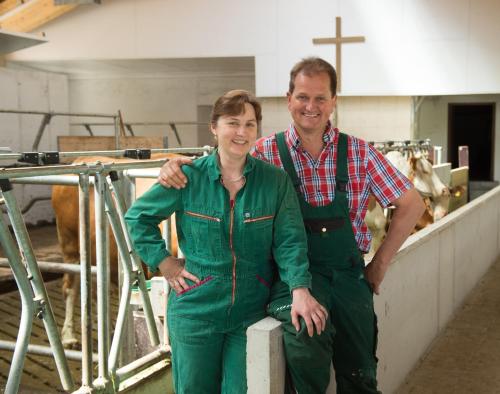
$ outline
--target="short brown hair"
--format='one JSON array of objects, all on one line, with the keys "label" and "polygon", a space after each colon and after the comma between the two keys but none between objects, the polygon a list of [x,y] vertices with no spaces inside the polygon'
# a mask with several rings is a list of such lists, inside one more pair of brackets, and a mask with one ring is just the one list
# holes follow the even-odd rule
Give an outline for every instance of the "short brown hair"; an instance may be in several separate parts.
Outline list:
[{"label": "short brown hair", "polygon": [[295,64],[290,73],[289,90],[289,94],[293,93],[295,86],[295,79],[299,73],[303,73],[304,75],[309,76],[315,75],[321,73],[327,73],[330,79],[330,88],[332,95],[332,97],[336,95],[337,77],[336,72],[334,68],[331,64],[324,60],[318,57],[309,57],[302,59],[299,63]]},{"label": "short brown hair", "polygon": [[254,109],[259,131],[261,126],[262,114],[261,105],[253,95],[247,91],[243,90],[231,90],[218,98],[213,107],[210,120],[211,127],[215,127],[219,118],[222,116],[232,116],[244,113],[246,103],[250,104]]}]

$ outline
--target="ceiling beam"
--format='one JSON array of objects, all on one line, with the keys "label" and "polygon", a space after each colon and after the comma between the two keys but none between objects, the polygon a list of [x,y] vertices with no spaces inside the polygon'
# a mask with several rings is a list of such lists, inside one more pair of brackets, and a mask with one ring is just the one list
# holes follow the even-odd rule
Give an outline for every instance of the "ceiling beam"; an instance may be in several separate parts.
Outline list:
[{"label": "ceiling beam", "polygon": [[5,0],[1,2],[0,3],[0,15],[2,15],[8,12],[13,9],[20,4],[21,4],[21,1],[17,0]]},{"label": "ceiling beam", "polygon": [[55,6],[53,0],[31,0],[26,2],[22,5],[8,12],[0,17],[0,28],[6,30],[17,32],[30,32],[56,18],[72,10],[78,6],[76,4],[68,5],[63,5]]}]

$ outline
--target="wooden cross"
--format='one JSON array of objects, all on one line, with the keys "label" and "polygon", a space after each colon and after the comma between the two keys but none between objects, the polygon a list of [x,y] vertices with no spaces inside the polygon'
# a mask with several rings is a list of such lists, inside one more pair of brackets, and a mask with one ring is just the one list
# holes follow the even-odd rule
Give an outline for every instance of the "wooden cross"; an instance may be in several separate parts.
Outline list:
[{"label": "wooden cross", "polygon": [[341,18],[336,16],[336,36],[331,38],[313,38],[313,44],[336,44],[336,59],[337,85],[337,91],[340,92],[341,90],[341,43],[346,43],[365,42],[365,36],[360,36],[342,37],[341,32]]}]

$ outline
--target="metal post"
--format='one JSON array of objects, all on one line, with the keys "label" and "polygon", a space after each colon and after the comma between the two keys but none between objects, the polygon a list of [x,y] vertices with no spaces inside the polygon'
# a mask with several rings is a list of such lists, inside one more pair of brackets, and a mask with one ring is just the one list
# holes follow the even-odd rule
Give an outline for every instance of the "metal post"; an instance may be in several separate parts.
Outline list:
[{"label": "metal post", "polygon": [[52,116],[50,113],[46,113],[43,117],[33,144],[32,149],[34,152],[38,151],[39,144],[45,130],[46,126],[50,123]]},{"label": "metal post", "polygon": [[54,352],[54,358],[61,380],[63,388],[68,391],[73,389],[74,384],[64,352],[58,329],[40,271],[37,265],[36,259],[33,250],[23,218],[9,182],[7,180],[8,186],[6,187],[2,186],[2,191],[7,208],[10,221],[14,231],[19,248],[23,252],[28,268],[27,268],[36,300],[40,303],[41,308],[40,315],[43,319],[48,338]]},{"label": "metal post", "polygon": [[97,281],[97,293],[98,355],[99,360],[98,367],[98,377],[94,386],[108,388],[109,383],[108,364],[109,340],[109,276],[108,274],[109,264],[106,264],[108,259],[106,243],[107,239],[107,226],[104,205],[104,195],[105,179],[101,172],[95,173],[95,184],[94,188],[95,196],[95,227],[96,249]]},{"label": "metal post", "polygon": [[0,243],[7,257],[15,279],[20,292],[22,308],[18,335],[10,368],[7,383],[5,389],[5,394],[14,394],[18,392],[20,382],[25,359],[31,334],[34,310],[33,294],[23,265],[21,256],[17,248],[8,228],[3,219],[3,215],[0,215]]},{"label": "metal post", "polygon": [[121,145],[120,140],[120,114],[118,111],[118,113],[114,118],[115,136],[115,149],[120,149]]},{"label": "metal post", "polygon": [[[27,348],[27,353],[34,354],[45,357],[53,358],[53,352],[52,347],[48,346],[29,344]],[[65,356],[68,360],[81,361],[82,359],[82,351],[64,349]],[[18,345],[16,342],[0,340],[0,350],[14,350],[14,347]],[[96,362],[98,361],[97,354],[92,355],[92,360]]]},{"label": "metal post", "polygon": [[93,378],[92,373],[92,303],[91,294],[92,290],[91,265],[91,257],[90,252],[91,248],[90,231],[90,216],[89,193],[89,174],[81,174],[79,177],[79,233],[80,255],[80,266],[81,304],[81,334],[82,356],[82,388],[91,387]]},{"label": "metal post", "polygon": [[126,211],[126,207],[122,197],[117,191],[119,184],[118,178],[112,181],[113,186],[113,196],[116,204],[116,208],[127,246],[128,253],[131,258],[132,267],[137,276],[139,290],[140,290],[143,307],[144,312],[150,338],[150,342],[152,346],[156,346],[160,343],[150,299],[148,293],[144,275],[140,261],[136,254],[133,251],[133,247],[132,242],[129,236],[124,217]]},{"label": "metal post", "polygon": [[104,194],[106,206],[106,212],[111,225],[118,249],[120,253],[122,266],[123,280],[118,313],[113,338],[109,355],[109,370],[110,376],[114,376],[117,368],[120,350],[124,332],[124,327],[128,310],[130,303],[132,279],[134,275],[132,275],[132,267],[131,258],[120,221],[108,188]]}]

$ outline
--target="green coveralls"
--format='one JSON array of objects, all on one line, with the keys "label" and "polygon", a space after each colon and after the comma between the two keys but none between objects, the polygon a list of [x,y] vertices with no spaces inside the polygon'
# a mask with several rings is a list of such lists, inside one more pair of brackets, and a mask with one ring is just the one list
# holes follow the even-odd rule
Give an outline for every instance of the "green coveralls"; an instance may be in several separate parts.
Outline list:
[{"label": "green coveralls", "polygon": [[377,361],[375,354],[377,332],[372,290],[364,277],[364,262],[355,240],[349,213],[346,187],[348,182],[347,159],[347,135],[340,133],[339,138],[337,160],[335,198],[333,202],[327,206],[313,207],[306,202],[299,190],[300,181],[296,172],[282,132],[276,135],[280,155],[284,168],[290,175],[298,193],[308,239],[310,270],[312,274],[312,294],[329,312],[326,329],[321,335],[310,338],[304,329],[297,333],[291,322],[290,311],[291,299],[285,283],[279,281],[273,286],[269,313],[283,322],[285,348],[287,363],[295,388],[299,394],[325,392],[330,380],[330,363],[332,360],[336,373],[337,393],[377,393],[376,371]]},{"label": "green coveralls", "polygon": [[246,329],[252,324],[265,317],[275,265],[271,258],[273,254],[280,275],[286,283],[287,290],[311,285],[311,277],[308,271],[307,240],[299,210],[299,203],[289,177],[284,171],[248,155],[244,171],[247,183],[238,193],[234,203],[230,203],[229,194],[221,183],[216,154],[198,159],[192,165],[182,167],[188,179],[187,187],[181,190],[168,189],[156,184],[132,205],[125,217],[135,249],[152,271],[169,255],[157,224],[175,212],[179,244],[185,256],[185,269],[202,280],[198,285],[188,281],[191,287],[178,294],[171,292],[168,301],[168,324],[172,350],[173,378],[176,393],[246,393]]}]

